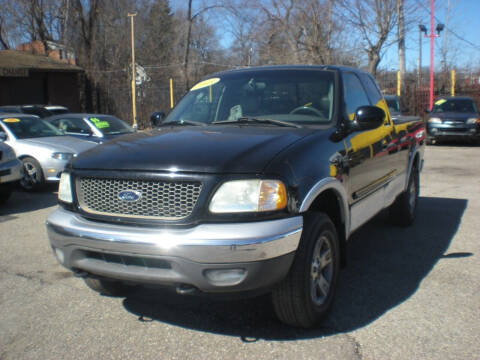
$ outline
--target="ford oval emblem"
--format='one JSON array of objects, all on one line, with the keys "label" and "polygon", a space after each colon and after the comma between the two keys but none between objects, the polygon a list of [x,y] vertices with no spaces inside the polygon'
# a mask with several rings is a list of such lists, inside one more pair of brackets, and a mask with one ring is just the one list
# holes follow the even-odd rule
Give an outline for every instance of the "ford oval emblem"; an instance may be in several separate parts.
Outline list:
[{"label": "ford oval emblem", "polygon": [[141,199],[142,195],[140,191],[130,190],[125,190],[118,193],[118,199],[121,200],[129,202],[135,202]]}]

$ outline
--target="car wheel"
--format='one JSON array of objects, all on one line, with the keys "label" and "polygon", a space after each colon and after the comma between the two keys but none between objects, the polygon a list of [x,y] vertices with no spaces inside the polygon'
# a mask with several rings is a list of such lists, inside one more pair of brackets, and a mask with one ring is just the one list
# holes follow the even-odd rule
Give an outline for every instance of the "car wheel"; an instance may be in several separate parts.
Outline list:
[{"label": "car wheel", "polygon": [[389,211],[390,220],[393,224],[406,227],[411,225],[414,222],[418,200],[420,183],[418,166],[414,166],[411,171],[407,188],[403,193],[398,196],[394,203],[390,206]]},{"label": "car wheel", "polygon": [[32,191],[39,190],[43,186],[45,182],[42,169],[38,161],[31,157],[26,157],[22,159],[24,169],[24,173],[23,178],[19,181],[22,188],[28,191]]},{"label": "car wheel", "polygon": [[118,297],[122,297],[126,296],[134,290],[134,286],[127,285],[121,281],[117,281],[101,279],[92,277],[85,277],[84,280],[85,284],[91,289],[103,295],[110,296]]},{"label": "car wheel", "polygon": [[322,213],[307,213],[304,217],[304,226],[300,243],[291,268],[287,276],[272,292],[272,298],[275,312],[280,321],[293,326],[307,328],[311,327],[320,321],[327,313],[332,303],[336,288],[340,266],[340,258],[337,232],[334,225],[328,216]]},{"label": "car wheel", "polygon": [[2,204],[6,202],[10,197],[12,192],[12,190],[10,186],[0,185],[0,204]]}]

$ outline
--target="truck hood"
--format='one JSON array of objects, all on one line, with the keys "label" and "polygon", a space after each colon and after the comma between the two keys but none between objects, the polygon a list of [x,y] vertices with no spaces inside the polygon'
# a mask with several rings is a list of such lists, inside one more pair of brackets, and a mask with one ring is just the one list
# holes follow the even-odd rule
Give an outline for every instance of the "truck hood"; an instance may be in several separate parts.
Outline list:
[{"label": "truck hood", "polygon": [[88,150],[97,145],[95,142],[88,141],[71,136],[55,136],[51,137],[45,137],[25,139],[20,139],[15,142],[20,143],[52,149],[52,151],[63,152],[67,152],[77,154],[84,151]]},{"label": "truck hood", "polygon": [[98,146],[84,153],[76,158],[73,163],[73,168],[82,169],[128,170],[139,171],[178,171],[202,173],[260,173],[272,158],[282,150],[310,133],[311,129],[302,129],[252,126],[239,126],[221,125],[205,127],[184,127],[166,128],[128,135],[113,140]]}]

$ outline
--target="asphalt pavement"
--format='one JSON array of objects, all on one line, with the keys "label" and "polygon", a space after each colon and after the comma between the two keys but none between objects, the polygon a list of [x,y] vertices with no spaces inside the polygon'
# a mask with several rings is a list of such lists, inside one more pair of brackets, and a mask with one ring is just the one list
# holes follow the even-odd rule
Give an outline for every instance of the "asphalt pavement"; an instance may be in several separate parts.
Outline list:
[{"label": "asphalt pavement", "polygon": [[44,224],[46,218],[56,205],[55,187],[40,193],[15,192],[9,201],[0,208],[0,359],[340,359],[480,359],[480,245],[478,231],[480,208],[480,146],[428,146],[425,156],[425,165],[421,178],[421,190],[416,223],[408,229],[390,226],[385,215],[381,214],[356,232],[350,240],[348,266],[341,274],[339,290],[330,316],[316,329],[305,331],[284,326],[275,319],[268,297],[236,301],[183,297],[164,291],[144,289],[125,299],[99,296],[57,263],[49,247]]}]

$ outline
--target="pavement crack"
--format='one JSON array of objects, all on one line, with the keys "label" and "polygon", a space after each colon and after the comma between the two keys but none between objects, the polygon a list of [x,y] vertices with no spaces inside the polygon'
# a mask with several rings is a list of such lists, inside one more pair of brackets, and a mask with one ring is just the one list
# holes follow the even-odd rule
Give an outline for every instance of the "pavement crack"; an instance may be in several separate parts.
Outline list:
[{"label": "pavement crack", "polygon": [[362,352],[361,345],[353,335],[346,333],[343,334],[350,340],[354,347],[354,354],[358,360],[362,360],[363,358]]}]

